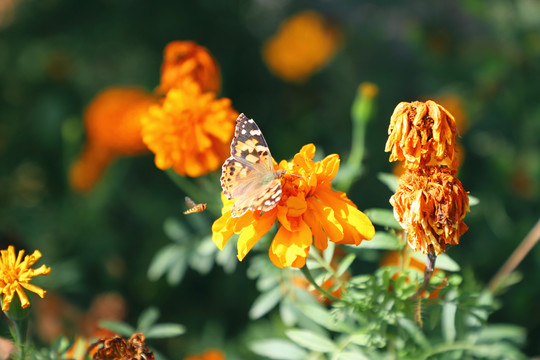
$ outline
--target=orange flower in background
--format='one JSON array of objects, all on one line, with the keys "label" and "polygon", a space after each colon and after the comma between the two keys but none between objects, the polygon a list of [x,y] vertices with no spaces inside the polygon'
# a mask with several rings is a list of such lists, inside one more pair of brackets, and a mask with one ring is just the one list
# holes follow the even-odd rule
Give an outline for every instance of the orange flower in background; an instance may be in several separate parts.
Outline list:
[{"label": "orange flower in background", "polygon": [[396,107],[392,115],[388,132],[389,137],[384,151],[391,151],[390,161],[404,161],[404,168],[413,170],[429,166],[446,166],[456,173],[458,162],[455,137],[456,133],[456,124],[453,116],[445,108],[429,99],[426,103],[417,101],[411,103],[403,102]]},{"label": "orange flower in background", "polygon": [[446,168],[433,167],[421,170],[408,170],[401,176],[396,193],[391,197],[390,202],[394,208],[394,215],[401,225],[407,231],[409,245],[414,249],[426,254],[432,251],[437,255],[444,252],[447,244],[459,244],[459,237],[468,230],[468,226],[462,221],[469,210],[469,202],[468,197],[459,180],[452,175],[451,170]]},{"label": "orange flower in background", "polygon": [[192,355],[185,358],[184,360],[226,360],[225,355],[221,351],[213,349],[212,349],[205,351],[203,354],[199,355]]},{"label": "orange flower in background", "polygon": [[192,41],[174,41],[167,44],[164,50],[164,57],[161,69],[161,83],[157,91],[164,94],[169,90],[180,86],[184,80],[189,78],[199,84],[203,92],[212,92],[219,93],[221,86],[220,70],[217,63],[205,47],[199,45]]},{"label": "orange flower in background", "polygon": [[333,154],[318,162],[314,162],[315,146],[309,143],[301,149],[291,162],[281,161],[275,170],[286,170],[281,179],[282,194],[278,205],[266,212],[258,211],[248,211],[240,217],[232,217],[231,208],[236,199],[228,200],[222,195],[223,204],[222,215],[212,226],[213,240],[221,250],[233,234],[240,234],[237,244],[239,261],[243,259],[255,244],[272,226],[278,219],[279,227],[269,249],[269,257],[277,267],[293,266],[299,268],[304,266],[311,244],[322,250],[327,249],[328,239],[339,244],[360,244],[362,240],[372,239],[375,232],[371,221],[347,197],[345,193],[333,190],[330,182],[339,170],[339,157]]},{"label": "orange flower in background", "polygon": [[167,94],[162,104],[152,106],[142,118],[142,132],[143,140],[151,151],[155,154],[155,163],[158,168],[164,170],[172,167],[179,175],[195,177],[206,174],[218,168],[229,155],[230,144],[238,114],[232,107],[230,100],[226,98],[216,99],[215,94],[210,92],[204,93],[198,84],[190,80],[186,80],[181,87],[170,90]]},{"label": "orange flower in background", "polygon": [[3,294],[2,305],[2,311],[8,311],[10,308],[10,304],[15,294],[17,294],[22,308],[28,307],[30,303],[23,289],[36,293],[43,299],[46,291],[30,283],[33,277],[43,275],[48,276],[51,269],[43,265],[36,269],[29,268],[41,258],[41,253],[36,249],[32,255],[26,255],[23,260],[24,250],[19,251],[17,257],[15,255],[15,250],[13,246],[9,246],[7,250],[1,250],[0,263],[0,294]]},{"label": "orange flower in background", "polygon": [[338,48],[342,36],[338,28],[332,25],[320,14],[310,9],[299,13],[285,20],[281,25],[277,34],[267,40],[262,49],[263,58],[270,70],[277,76],[287,81],[296,82],[304,81],[321,68],[333,57]]},{"label": "orange flower in background", "polygon": [[142,115],[147,111],[150,105],[157,103],[157,98],[136,87],[114,87],[105,90],[98,94],[88,106],[84,115],[84,119],[87,141],[85,148],[80,157],[73,165],[70,171],[70,183],[73,188],[80,191],[89,190],[94,185],[110,162],[117,156],[140,154],[148,151],[142,140],[140,120]]}]

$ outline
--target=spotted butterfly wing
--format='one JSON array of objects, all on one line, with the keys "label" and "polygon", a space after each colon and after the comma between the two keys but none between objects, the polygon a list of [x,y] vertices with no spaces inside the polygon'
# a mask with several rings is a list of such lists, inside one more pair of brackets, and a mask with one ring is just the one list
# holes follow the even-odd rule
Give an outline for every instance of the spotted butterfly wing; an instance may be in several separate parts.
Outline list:
[{"label": "spotted butterfly wing", "polygon": [[275,207],[281,198],[281,184],[280,177],[284,174],[283,170],[275,171],[270,151],[260,129],[252,119],[247,118],[244,114],[240,114],[237,120],[234,137],[231,146],[231,155],[225,162],[222,167],[221,183],[224,194],[229,200],[236,199],[231,209],[232,217],[238,217],[250,210],[258,210],[267,211]]}]

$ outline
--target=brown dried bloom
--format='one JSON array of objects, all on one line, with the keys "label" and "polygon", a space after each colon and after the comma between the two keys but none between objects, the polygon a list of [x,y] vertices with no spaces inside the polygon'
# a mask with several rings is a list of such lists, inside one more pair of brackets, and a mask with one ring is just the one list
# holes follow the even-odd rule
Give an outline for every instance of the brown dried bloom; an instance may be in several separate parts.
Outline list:
[{"label": "brown dried bloom", "polygon": [[[118,335],[111,338],[101,339],[89,347],[88,351],[89,355],[93,353],[92,359],[97,360],[153,360],[154,356],[144,342],[145,339],[142,333],[136,333],[127,340]],[[96,352],[96,347],[98,348]]]},{"label": "brown dried bloom", "polygon": [[416,101],[411,103],[403,102],[398,104],[392,115],[388,132],[389,136],[385,149],[386,152],[391,152],[389,161],[404,161],[404,168],[414,170],[428,166],[446,166],[452,170],[452,175],[457,172],[458,163],[455,136],[457,132],[455,119],[446,109],[433,101],[429,100],[425,102]]},{"label": "brown dried bloom", "polygon": [[422,170],[408,170],[401,176],[396,193],[391,197],[390,202],[394,208],[394,215],[401,225],[408,233],[408,243],[415,250],[419,250],[426,254],[433,252],[437,255],[445,251],[446,244],[459,244],[459,236],[466,232],[469,227],[463,222],[466,212],[470,210],[468,197],[459,180],[452,175],[452,170],[444,167],[432,167]]}]

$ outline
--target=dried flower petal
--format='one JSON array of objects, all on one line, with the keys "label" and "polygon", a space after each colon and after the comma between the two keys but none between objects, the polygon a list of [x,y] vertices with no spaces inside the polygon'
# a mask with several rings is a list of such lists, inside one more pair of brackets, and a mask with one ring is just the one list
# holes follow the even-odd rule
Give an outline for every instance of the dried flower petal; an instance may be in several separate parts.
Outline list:
[{"label": "dried flower petal", "polygon": [[390,161],[404,161],[404,168],[413,170],[429,166],[445,166],[452,170],[454,174],[457,170],[458,162],[455,137],[457,132],[454,118],[445,108],[429,99],[426,103],[417,101],[411,103],[403,102],[396,107],[392,116],[388,132],[389,137],[384,150],[390,153]]},{"label": "dried flower petal", "polygon": [[407,170],[400,179],[398,188],[395,194],[391,197],[390,202],[394,208],[394,215],[401,225],[407,231],[409,244],[414,250],[418,250],[426,254],[432,251],[437,255],[444,252],[447,244],[459,244],[459,237],[469,229],[463,221],[466,213],[469,209],[469,202],[468,197],[459,180],[452,175],[450,169],[433,167],[426,170]]}]

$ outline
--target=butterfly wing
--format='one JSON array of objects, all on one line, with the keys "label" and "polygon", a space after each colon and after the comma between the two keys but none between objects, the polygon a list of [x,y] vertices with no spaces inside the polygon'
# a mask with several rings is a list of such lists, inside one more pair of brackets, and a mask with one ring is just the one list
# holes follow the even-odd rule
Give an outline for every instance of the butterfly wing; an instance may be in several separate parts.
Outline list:
[{"label": "butterfly wing", "polygon": [[234,137],[231,146],[231,156],[225,162],[222,167],[221,185],[225,196],[229,199],[237,199],[231,210],[232,217],[237,217],[249,210],[268,210],[274,207],[281,197],[281,183],[279,179],[281,174],[275,172],[271,154],[262,133],[254,121],[241,114],[237,120]]}]

